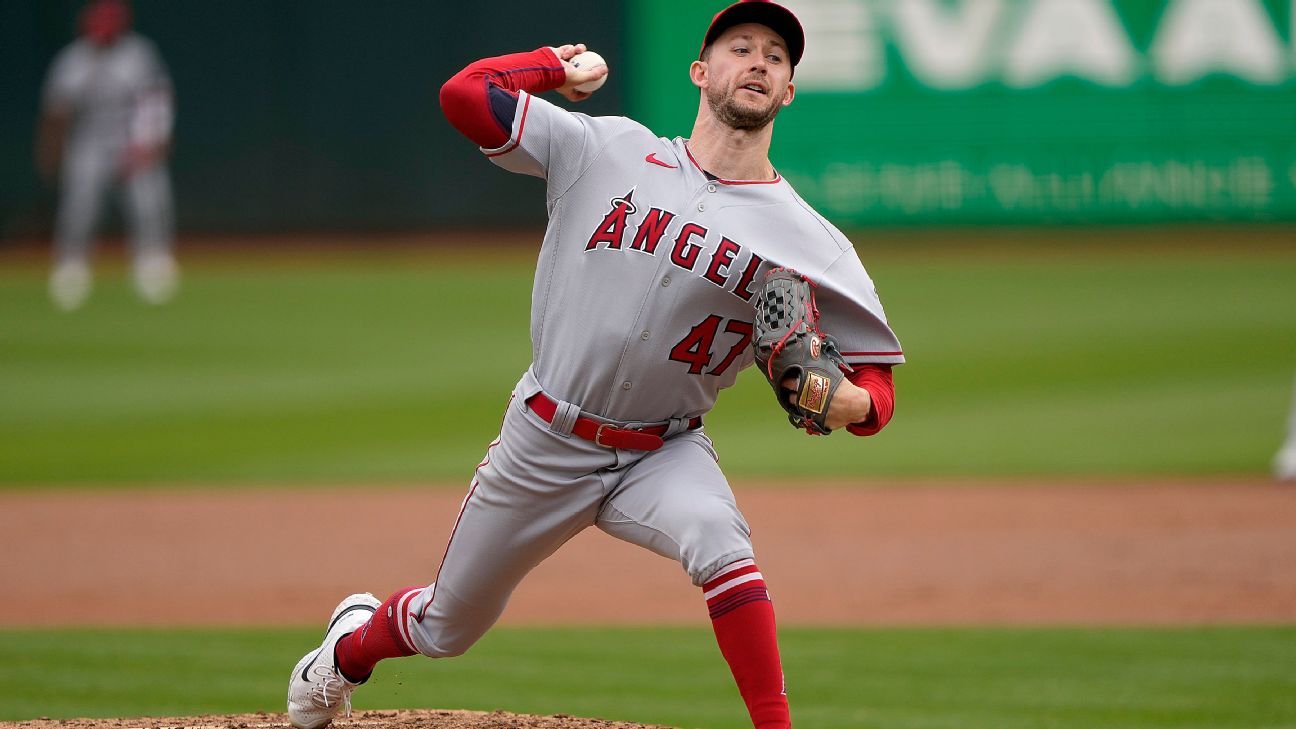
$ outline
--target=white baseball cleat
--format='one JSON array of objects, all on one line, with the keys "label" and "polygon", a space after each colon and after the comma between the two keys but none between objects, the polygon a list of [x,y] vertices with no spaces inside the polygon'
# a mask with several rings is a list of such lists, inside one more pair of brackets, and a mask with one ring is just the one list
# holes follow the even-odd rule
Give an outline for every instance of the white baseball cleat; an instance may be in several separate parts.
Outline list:
[{"label": "white baseball cleat", "polygon": [[73,260],[59,263],[52,272],[49,283],[49,291],[51,299],[58,308],[64,311],[72,311],[81,307],[90,294],[92,286],[92,274],[89,266],[85,261]]},{"label": "white baseball cleat", "polygon": [[175,295],[179,286],[179,269],[173,257],[168,253],[151,253],[143,256],[134,264],[134,282],[137,293],[142,300],[149,304],[160,305],[169,302]]},{"label": "white baseball cleat", "polygon": [[349,717],[351,695],[359,684],[347,680],[336,667],[334,649],[340,639],[365,625],[381,603],[371,593],[362,593],[349,596],[340,603],[332,614],[322,645],[302,658],[294,668],[290,680],[287,704],[288,717],[292,726],[298,729],[318,729],[327,725],[344,710]]},{"label": "white baseball cleat", "polygon": [[1296,480],[1296,446],[1289,446],[1282,449],[1275,457],[1273,463],[1273,469],[1275,477],[1281,480]]}]

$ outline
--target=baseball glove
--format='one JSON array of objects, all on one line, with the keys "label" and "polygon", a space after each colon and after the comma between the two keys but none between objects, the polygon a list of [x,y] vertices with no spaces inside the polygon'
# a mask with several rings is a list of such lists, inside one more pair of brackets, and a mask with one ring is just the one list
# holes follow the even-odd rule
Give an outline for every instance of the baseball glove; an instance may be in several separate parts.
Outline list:
[{"label": "baseball glove", "polygon": [[[756,361],[772,387],[780,404],[789,414],[789,421],[795,427],[805,429],[809,434],[824,435],[831,432],[825,422],[829,406],[848,368],[833,339],[818,328],[819,316],[811,283],[791,269],[777,268],[768,273],[755,301],[756,314],[752,337]],[[783,383],[790,378],[796,379],[796,390],[788,389]],[[789,397],[797,394],[797,404],[793,405]]]}]

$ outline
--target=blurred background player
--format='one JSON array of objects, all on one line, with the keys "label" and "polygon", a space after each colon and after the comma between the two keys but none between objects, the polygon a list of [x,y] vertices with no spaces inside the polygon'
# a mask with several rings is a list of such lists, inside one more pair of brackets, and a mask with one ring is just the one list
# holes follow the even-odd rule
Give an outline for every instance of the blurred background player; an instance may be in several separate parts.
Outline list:
[{"label": "blurred background player", "polygon": [[92,277],[90,262],[94,233],[109,191],[121,194],[133,259],[133,283],[143,301],[158,305],[171,299],[178,287],[178,270],[172,251],[173,226],[172,195],[166,161],[170,148],[173,114],[171,81],[153,43],[131,31],[131,8],[124,0],[91,0],[80,13],[77,39],[57,55],[45,80],[36,149],[37,169],[46,180],[58,178],[59,202],[55,230],[54,265],[49,284],[52,301],[61,309],[72,310],[82,305],[91,291]]},{"label": "blurred background player", "polygon": [[1296,480],[1296,381],[1293,385],[1292,403],[1288,421],[1286,441],[1275,456],[1273,463],[1273,469],[1276,477],[1283,480]]}]

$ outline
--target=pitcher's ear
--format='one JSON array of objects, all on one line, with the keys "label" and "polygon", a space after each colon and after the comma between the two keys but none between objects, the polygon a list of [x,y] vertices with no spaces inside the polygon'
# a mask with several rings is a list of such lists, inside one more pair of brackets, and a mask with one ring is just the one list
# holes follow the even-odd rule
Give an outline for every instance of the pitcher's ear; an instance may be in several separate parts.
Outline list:
[{"label": "pitcher's ear", "polygon": [[691,63],[689,70],[690,79],[694,86],[702,89],[706,80],[709,69],[707,63],[701,60],[698,60]]}]

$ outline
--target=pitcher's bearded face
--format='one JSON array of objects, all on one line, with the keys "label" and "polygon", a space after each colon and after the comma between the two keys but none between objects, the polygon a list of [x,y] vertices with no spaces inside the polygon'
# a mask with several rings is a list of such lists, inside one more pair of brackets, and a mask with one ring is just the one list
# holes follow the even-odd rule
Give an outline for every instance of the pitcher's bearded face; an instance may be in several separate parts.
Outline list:
[{"label": "pitcher's bearded face", "polygon": [[707,63],[709,81],[705,89],[707,104],[716,118],[731,128],[743,130],[758,130],[770,124],[781,109],[789,103],[790,83],[792,68],[782,39],[767,27],[752,22],[729,29],[709,46],[704,57]]},{"label": "pitcher's bearded face", "polygon": [[763,128],[773,121],[783,106],[782,99],[786,96],[786,92],[765,90],[768,84],[758,78],[736,80],[734,87],[724,88],[717,86],[709,87],[706,92],[708,104],[716,118],[726,125],[735,129],[748,130],[755,130]]}]

